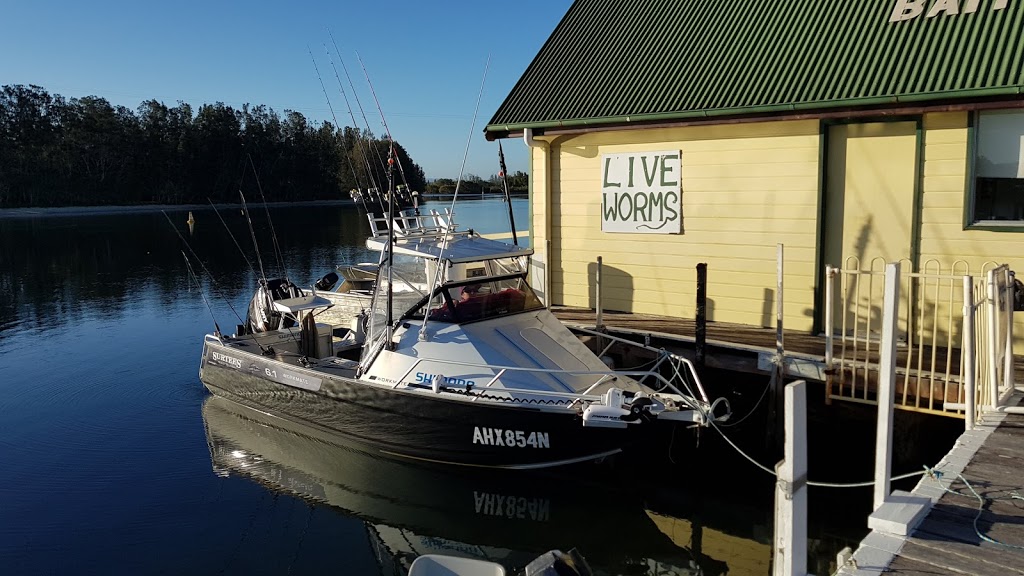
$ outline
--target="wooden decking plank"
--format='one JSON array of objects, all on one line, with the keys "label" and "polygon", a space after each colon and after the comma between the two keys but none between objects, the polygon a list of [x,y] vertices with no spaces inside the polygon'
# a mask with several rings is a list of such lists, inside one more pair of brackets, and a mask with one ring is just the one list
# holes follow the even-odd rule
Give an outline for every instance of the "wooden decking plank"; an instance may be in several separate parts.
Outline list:
[{"label": "wooden decking plank", "polygon": [[948,546],[941,542],[918,540],[909,540],[900,551],[900,557],[941,569],[943,573],[957,572],[981,576],[1002,576],[1008,574],[1024,574],[1022,563],[1024,558],[1015,554],[989,554],[987,550],[982,555],[977,548],[970,545]]},{"label": "wooden decking plank", "polygon": [[[975,549],[984,548],[986,554],[1014,553],[1020,563],[1024,566],[1024,550],[1017,550],[982,540],[974,528],[972,515],[968,516],[941,504],[935,507],[914,533],[911,540],[932,541],[940,541],[951,547],[968,546]],[[1024,546],[1024,518],[999,514],[983,514],[978,523],[978,530],[987,537],[1005,544]]]},{"label": "wooden decking plank", "polygon": [[951,574],[968,574],[973,576],[976,573],[971,571],[963,572],[957,572],[945,567],[940,567],[932,564],[901,556],[897,556],[889,566],[883,570],[883,574],[894,574],[902,576],[947,576]]}]

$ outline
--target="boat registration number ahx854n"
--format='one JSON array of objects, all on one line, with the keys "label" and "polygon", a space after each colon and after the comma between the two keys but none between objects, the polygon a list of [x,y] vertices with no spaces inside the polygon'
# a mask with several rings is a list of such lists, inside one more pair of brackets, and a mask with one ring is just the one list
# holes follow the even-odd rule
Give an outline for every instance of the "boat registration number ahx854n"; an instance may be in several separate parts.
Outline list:
[{"label": "boat registration number ahx854n", "polygon": [[512,447],[550,448],[549,434],[545,432],[527,432],[520,430],[513,430],[483,427],[474,427],[473,438],[473,444],[479,444],[495,446]]}]

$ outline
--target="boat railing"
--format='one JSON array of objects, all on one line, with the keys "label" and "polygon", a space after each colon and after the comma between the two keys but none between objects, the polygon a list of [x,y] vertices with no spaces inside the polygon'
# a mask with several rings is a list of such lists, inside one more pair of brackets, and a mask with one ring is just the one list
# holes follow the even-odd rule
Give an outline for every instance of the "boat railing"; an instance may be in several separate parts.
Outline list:
[{"label": "boat railing", "polygon": [[573,327],[574,331],[579,332],[609,340],[609,342],[597,356],[602,358],[616,343],[631,346],[659,354],[659,360],[652,369],[656,369],[662,363],[667,360],[675,361],[684,366],[698,390],[701,398],[706,403],[711,403],[693,364],[689,359],[668,351],[663,348],[657,348],[628,339],[608,334],[597,330],[580,327]]},{"label": "boat railing", "polygon": [[[566,392],[539,390],[527,388],[503,387],[500,392],[548,397],[570,400],[569,405],[584,401],[600,401],[603,396],[590,394],[593,389],[611,378],[625,376],[641,382],[649,378],[660,382],[661,386],[651,386],[658,392],[669,390],[680,397],[691,407],[703,413],[708,410],[709,404],[705,395],[703,402],[691,392],[683,392],[667,378],[656,370],[660,363],[648,370],[576,370],[520,367],[521,366],[506,366],[433,358],[417,358],[403,375],[395,383],[391,388],[397,388],[402,385],[418,366],[424,363],[453,365],[462,368],[476,368],[498,372],[481,389],[488,389],[508,372],[578,376],[598,376],[597,381],[582,392]],[[670,355],[684,366],[704,394],[691,361],[679,356]],[[675,365],[675,375],[681,377],[684,387],[689,388]],[[437,373],[433,378],[441,378],[443,374]],[[664,358],[668,358],[670,354],[666,352]]]},{"label": "boat railing", "polygon": [[[447,234],[457,234],[452,223],[452,213],[449,208],[445,208],[443,214],[434,209],[424,214],[406,215],[408,214],[396,215],[391,221],[385,216],[379,216],[371,213],[367,215],[371,228],[373,238],[379,238],[388,236],[393,228],[396,237],[416,237],[425,236],[432,237]],[[466,230],[460,234],[470,234]]]}]

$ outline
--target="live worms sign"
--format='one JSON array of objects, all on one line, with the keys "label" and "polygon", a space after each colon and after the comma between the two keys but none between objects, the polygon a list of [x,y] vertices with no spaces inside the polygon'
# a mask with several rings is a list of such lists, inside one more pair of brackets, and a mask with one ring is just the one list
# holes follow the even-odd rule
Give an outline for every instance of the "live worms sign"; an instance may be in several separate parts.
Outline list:
[{"label": "live worms sign", "polygon": [[681,232],[682,211],[681,202],[681,152],[670,151],[606,154],[601,156],[602,184],[602,232],[635,233],[676,234]]}]

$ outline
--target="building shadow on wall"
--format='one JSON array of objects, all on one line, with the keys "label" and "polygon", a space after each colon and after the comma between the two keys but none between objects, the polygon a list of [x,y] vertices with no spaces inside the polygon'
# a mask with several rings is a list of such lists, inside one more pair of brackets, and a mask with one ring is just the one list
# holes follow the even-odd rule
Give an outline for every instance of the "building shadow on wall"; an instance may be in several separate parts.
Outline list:
[{"label": "building shadow on wall", "polygon": [[[601,287],[602,309],[608,311],[634,312],[634,284],[633,277],[626,271],[603,263],[601,271]],[[588,266],[587,282],[588,286],[588,306],[593,309],[597,308],[598,275],[598,262],[590,262]]]},{"label": "building shadow on wall", "polygon": [[[684,299],[680,291],[665,291],[655,286],[638,285],[630,273],[604,263],[602,269],[602,311],[635,313],[637,299],[646,301],[657,307],[659,303],[668,310],[683,309],[682,318],[695,318],[696,303],[692,292]],[[588,286],[587,306],[592,309],[597,309],[597,262],[590,262],[588,266],[587,282]],[[705,314],[708,321],[715,321],[715,301],[709,296],[706,300]],[[647,291],[654,293],[650,295],[642,294]],[[668,301],[675,297],[676,301]]]}]

